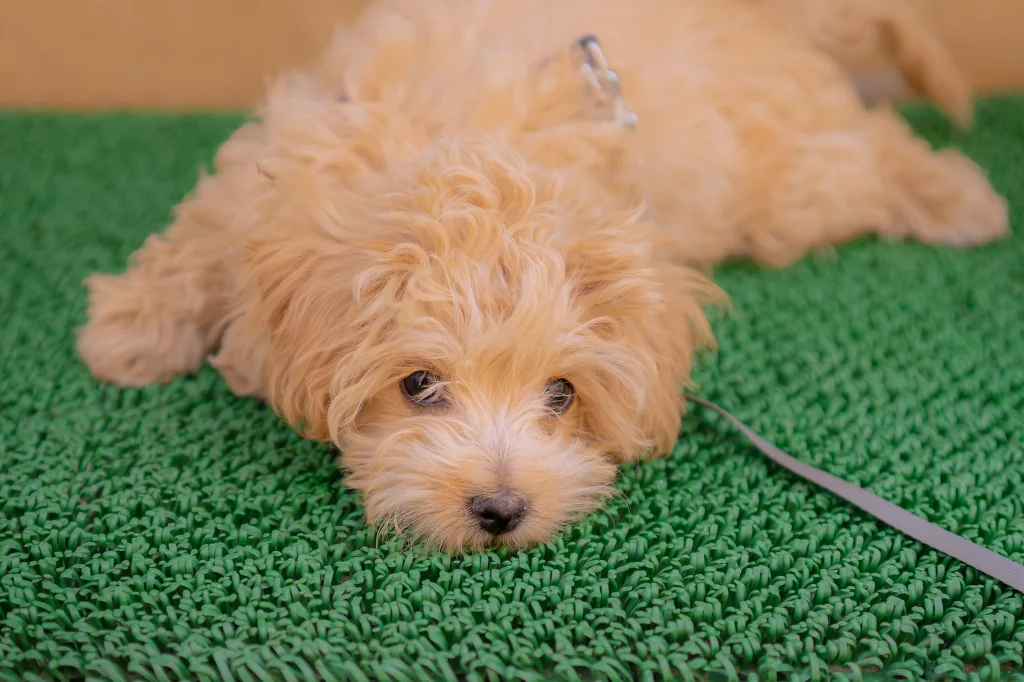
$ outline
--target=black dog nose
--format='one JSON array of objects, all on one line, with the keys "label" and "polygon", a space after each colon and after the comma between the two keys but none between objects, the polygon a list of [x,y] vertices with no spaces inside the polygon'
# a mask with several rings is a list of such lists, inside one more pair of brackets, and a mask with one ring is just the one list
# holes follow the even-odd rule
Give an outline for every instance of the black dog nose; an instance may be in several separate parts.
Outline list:
[{"label": "black dog nose", "polygon": [[495,495],[482,495],[472,498],[470,505],[470,509],[482,530],[496,536],[514,530],[520,523],[528,505],[525,499],[508,491],[503,491]]}]

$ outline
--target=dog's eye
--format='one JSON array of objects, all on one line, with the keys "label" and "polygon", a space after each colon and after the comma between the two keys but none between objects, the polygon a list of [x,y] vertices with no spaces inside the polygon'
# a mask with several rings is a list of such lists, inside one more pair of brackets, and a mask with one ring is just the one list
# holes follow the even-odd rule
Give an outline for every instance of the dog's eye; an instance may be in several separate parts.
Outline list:
[{"label": "dog's eye", "polygon": [[576,394],[575,386],[564,378],[560,378],[550,381],[547,387],[547,403],[548,409],[557,414],[564,414],[570,408],[574,401]]},{"label": "dog's eye", "polygon": [[403,395],[414,404],[427,407],[439,406],[446,402],[440,385],[441,379],[430,372],[421,370],[414,372],[403,379],[400,384]]}]

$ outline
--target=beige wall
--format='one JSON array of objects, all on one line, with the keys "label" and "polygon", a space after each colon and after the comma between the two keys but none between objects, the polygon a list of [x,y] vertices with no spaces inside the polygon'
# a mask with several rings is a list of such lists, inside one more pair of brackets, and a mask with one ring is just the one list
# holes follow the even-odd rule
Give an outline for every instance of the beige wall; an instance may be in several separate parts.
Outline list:
[{"label": "beige wall", "polygon": [[193,108],[246,106],[259,96],[267,76],[309,62],[324,45],[337,21],[352,18],[361,8],[364,0],[0,0],[0,105],[88,108],[128,107]]},{"label": "beige wall", "polygon": [[[267,76],[310,61],[328,39],[334,23],[355,16],[366,0],[0,0],[0,106],[95,108],[204,108],[245,107],[258,96]],[[974,83],[983,90],[1024,88],[1024,0],[915,0],[945,40]]]},{"label": "beige wall", "polygon": [[974,85],[982,91],[1024,90],[1024,0],[912,0],[945,42]]}]

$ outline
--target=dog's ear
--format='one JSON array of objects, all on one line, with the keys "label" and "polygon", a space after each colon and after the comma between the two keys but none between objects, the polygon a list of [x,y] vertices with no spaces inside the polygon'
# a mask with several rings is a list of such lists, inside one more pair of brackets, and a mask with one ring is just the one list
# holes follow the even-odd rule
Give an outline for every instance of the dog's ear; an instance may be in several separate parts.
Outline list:
[{"label": "dog's ear", "polygon": [[586,374],[591,386],[579,386],[587,429],[601,449],[619,460],[635,459],[650,451],[657,455],[671,449],[677,439],[683,406],[682,391],[687,386],[695,353],[714,344],[704,306],[721,301],[724,294],[700,272],[670,262],[668,245],[660,251],[650,228],[636,220],[627,220],[622,227],[598,230],[572,245],[567,251],[567,265],[575,283],[579,307],[597,339],[591,352],[605,357]]},{"label": "dog's ear", "polygon": [[238,258],[239,279],[218,354],[213,360],[235,393],[261,395],[290,425],[302,428],[307,437],[320,440],[335,439],[338,425],[352,422],[369,393],[367,387],[379,385],[385,364],[374,364],[374,344],[390,318],[384,310],[403,284],[401,268],[385,271],[374,266],[390,245],[367,243],[366,235],[374,234],[377,198],[386,193],[391,169],[417,154],[424,131],[413,128],[404,112],[377,102],[335,103],[325,99],[317,83],[298,77],[279,80],[261,111],[266,140],[265,152],[253,172],[263,176],[234,229],[247,236]]},{"label": "dog's ear", "polygon": [[630,343],[637,353],[645,356],[647,373],[643,377],[646,394],[640,420],[647,435],[651,439],[653,455],[670,451],[679,437],[680,422],[685,406],[683,390],[692,386],[690,376],[693,361],[697,352],[714,347],[714,339],[704,309],[709,304],[721,302],[723,294],[699,272],[686,267],[665,265],[659,269],[657,284],[662,300],[662,306],[638,317],[630,332]]},{"label": "dog's ear", "polygon": [[354,424],[363,406],[381,386],[398,381],[400,369],[381,342],[389,328],[396,324],[402,290],[408,277],[401,267],[374,266],[373,259],[380,260],[387,248],[380,244],[380,254],[353,247],[352,242],[312,223],[296,221],[294,216],[279,215],[274,228],[250,240],[242,265],[246,276],[239,289],[237,315],[229,322],[219,355],[213,360],[236,393],[260,394],[291,426],[301,429],[305,437],[317,440],[332,440],[339,444],[339,432]]}]

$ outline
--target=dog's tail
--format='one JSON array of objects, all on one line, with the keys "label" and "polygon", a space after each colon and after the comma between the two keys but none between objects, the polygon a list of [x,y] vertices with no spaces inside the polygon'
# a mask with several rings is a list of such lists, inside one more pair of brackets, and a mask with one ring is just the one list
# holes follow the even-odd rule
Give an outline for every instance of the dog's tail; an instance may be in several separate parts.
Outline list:
[{"label": "dog's tail", "polygon": [[973,120],[974,92],[946,47],[908,0],[757,0],[828,53],[852,74],[889,70],[896,70],[915,95],[931,101],[946,111],[956,122],[967,128]]}]

